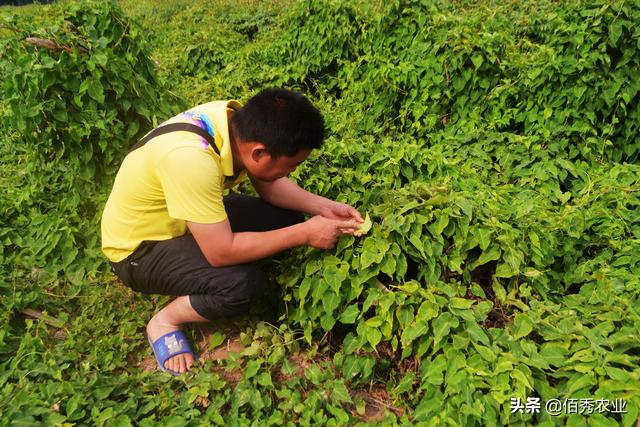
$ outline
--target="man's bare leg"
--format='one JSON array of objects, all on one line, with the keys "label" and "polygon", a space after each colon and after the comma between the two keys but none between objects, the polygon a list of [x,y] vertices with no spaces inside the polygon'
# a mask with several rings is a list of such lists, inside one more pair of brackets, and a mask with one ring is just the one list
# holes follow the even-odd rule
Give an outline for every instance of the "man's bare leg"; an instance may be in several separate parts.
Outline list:
[{"label": "man's bare leg", "polygon": [[[152,318],[147,325],[147,334],[152,343],[165,334],[182,329],[183,323],[200,322],[208,322],[209,320],[199,315],[192,307],[190,303],[189,296],[180,296],[167,305]],[[164,367],[175,372],[183,373],[189,370],[194,362],[194,357],[190,354],[180,354],[170,358],[164,363]]]}]

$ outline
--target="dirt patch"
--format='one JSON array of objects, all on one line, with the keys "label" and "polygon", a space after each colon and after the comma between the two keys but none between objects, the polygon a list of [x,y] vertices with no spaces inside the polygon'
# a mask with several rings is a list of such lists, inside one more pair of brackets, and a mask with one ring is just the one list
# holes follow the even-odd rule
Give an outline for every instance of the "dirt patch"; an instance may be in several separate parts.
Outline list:
[{"label": "dirt patch", "polygon": [[205,408],[205,409],[210,406],[210,400],[205,397],[201,396],[199,396],[195,399],[194,404],[196,407]]},{"label": "dirt patch", "polygon": [[365,422],[378,422],[383,420],[385,412],[388,410],[398,417],[402,416],[404,411],[402,409],[395,407],[386,389],[382,388],[373,388],[373,389],[366,391],[361,390],[354,393],[354,397],[361,397],[365,404],[365,409],[364,414],[358,414],[354,408],[353,415]]},{"label": "dirt patch", "polygon": [[309,360],[305,355],[301,354],[294,354],[289,357],[289,359],[296,367],[296,373],[292,376],[302,376],[307,369],[312,365]]},{"label": "dirt patch", "polygon": [[148,372],[151,371],[158,369],[158,365],[156,361],[154,356],[153,356],[142,359],[139,363],[138,367],[143,370]]},{"label": "dirt patch", "polygon": [[226,340],[226,342],[210,351],[201,351],[201,358],[204,360],[222,360],[228,358],[230,352],[238,353],[242,352],[246,348],[241,343],[238,336],[231,338]]},{"label": "dirt patch", "polygon": [[[201,363],[208,360],[218,361],[228,358],[230,352],[240,353],[245,347],[241,344],[240,339],[241,325],[229,322],[222,325],[204,324],[196,324],[188,326],[192,330],[195,338],[191,344]],[[137,366],[145,371],[152,371],[158,369],[157,363],[150,346],[147,346],[149,352],[147,357],[143,358],[138,363],[132,355],[129,356],[129,361],[131,365]],[[212,349],[209,348],[211,337],[215,332],[220,332],[226,337],[224,342],[220,345]],[[226,372],[221,368],[219,372],[226,380],[235,383],[240,380],[241,373],[236,380],[236,374],[232,373]]]}]

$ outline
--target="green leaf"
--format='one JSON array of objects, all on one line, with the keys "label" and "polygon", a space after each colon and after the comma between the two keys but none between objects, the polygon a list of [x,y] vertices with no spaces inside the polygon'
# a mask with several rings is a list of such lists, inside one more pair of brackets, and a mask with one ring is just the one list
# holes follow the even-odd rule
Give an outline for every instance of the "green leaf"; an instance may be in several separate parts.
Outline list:
[{"label": "green leaf", "polygon": [[585,374],[578,374],[573,377],[568,383],[567,395],[575,395],[581,390],[586,389],[588,390],[597,383],[592,372]]},{"label": "green leaf", "polygon": [[382,325],[383,321],[383,319],[377,316],[375,317],[373,317],[366,320],[365,324],[369,327],[379,327]]},{"label": "green leaf", "polygon": [[107,65],[108,59],[106,54],[102,52],[98,52],[93,55],[92,56],[93,61],[97,64],[103,66]]},{"label": "green leaf", "polygon": [[269,372],[262,372],[257,378],[257,383],[262,386],[265,387],[272,387],[274,386],[271,375]]},{"label": "green leaf", "polygon": [[319,385],[321,383],[323,376],[322,372],[318,366],[317,365],[313,365],[311,366],[305,370],[305,375],[307,379],[309,379],[310,382],[315,385]]},{"label": "green leaf", "polygon": [[322,298],[323,307],[326,313],[333,313],[339,305],[341,301],[341,297],[339,295],[332,292],[325,292]]},{"label": "green leaf", "polygon": [[[479,243],[480,249],[484,251],[488,248],[491,242],[491,238],[492,230],[487,228],[475,228],[474,234],[477,239]],[[492,259],[490,258],[483,262],[485,263]],[[486,255],[491,257],[494,255]],[[476,265],[482,265],[481,263]],[[497,259],[499,258],[494,258]]]},{"label": "green leaf", "polygon": [[440,314],[433,322],[434,338],[434,348],[439,343],[441,339],[445,337],[449,332],[453,328],[457,327],[459,323],[457,319],[450,313],[445,312]]},{"label": "green leaf", "polygon": [[490,344],[490,341],[484,330],[481,328],[474,322],[467,321],[464,329],[468,335],[472,338],[473,341],[488,345]]},{"label": "green leaf", "polygon": [[278,345],[274,348],[273,348],[269,354],[268,359],[268,363],[271,365],[275,365],[284,359],[286,353],[283,345]]},{"label": "green leaf", "polygon": [[[476,261],[472,264],[473,268],[483,265],[491,261],[498,260],[501,254],[501,249],[495,245],[491,245],[488,249],[484,250]],[[482,242],[481,245],[482,247]]]},{"label": "green leaf", "polygon": [[323,273],[323,277],[326,281],[331,289],[338,295],[342,284],[347,277],[347,270],[346,265],[341,266],[341,268],[337,268],[339,267],[334,265],[329,265],[324,269]]},{"label": "green leaf", "polygon": [[388,253],[384,258],[380,266],[380,270],[384,273],[391,277],[393,277],[396,273],[397,267],[397,263],[396,259],[394,255]]},{"label": "green leaf", "polygon": [[532,384],[530,380],[523,372],[518,369],[513,369],[510,373],[511,378],[515,380],[524,385],[527,389],[532,390],[534,389]]},{"label": "green leaf", "polygon": [[504,356],[500,356],[498,361],[494,369],[494,375],[496,375],[503,372],[509,372],[513,370],[513,364],[511,360]]},{"label": "green leaf", "polygon": [[407,239],[412,243],[424,258],[428,257],[425,253],[424,246],[422,241],[419,235],[413,234]]},{"label": "green leaf", "polygon": [[345,402],[349,403],[353,403],[349,392],[343,380],[335,380],[331,385],[331,398],[333,402],[337,403],[341,403]]},{"label": "green leaf", "polygon": [[312,283],[311,294],[314,305],[315,304],[321,301],[325,294],[330,294],[329,290],[324,286],[324,282],[317,280],[315,280],[310,283]]},{"label": "green leaf", "polygon": [[286,358],[282,361],[281,371],[284,375],[291,376],[295,374],[296,374],[297,370],[296,364]]},{"label": "green leaf", "polygon": [[465,298],[452,297],[449,302],[449,306],[456,309],[468,309],[473,305],[475,301],[473,300],[463,299]]},{"label": "green leaf", "polygon": [[472,63],[473,63],[476,70],[481,66],[484,60],[483,56],[479,54],[476,54],[471,57]]},{"label": "green leaf", "polygon": [[474,347],[480,356],[485,360],[489,362],[493,362],[495,361],[497,357],[496,353],[489,348],[479,344],[474,343]]},{"label": "green leaf", "polygon": [[365,269],[375,263],[376,257],[376,253],[370,250],[363,250],[360,257],[360,267],[361,269]]},{"label": "green leaf", "polygon": [[404,329],[405,326],[410,324],[414,320],[414,315],[413,308],[409,306],[409,307],[403,306],[405,307],[399,307],[397,313],[397,318],[401,329]]},{"label": "green leaf", "polygon": [[542,357],[547,363],[556,367],[562,367],[567,359],[568,351],[565,344],[551,342],[549,343],[543,343],[539,352],[540,357]]},{"label": "green leaf", "polygon": [[417,313],[417,318],[424,322],[426,322],[436,317],[439,312],[437,303],[431,300],[424,300],[420,306]]},{"label": "green leaf", "polygon": [[498,301],[502,302],[503,304],[506,300],[506,291],[504,288],[498,281],[494,280],[492,283],[492,289]]},{"label": "green leaf", "polygon": [[525,277],[535,278],[541,276],[542,274],[541,272],[535,269],[530,268],[523,272],[523,275],[527,276]]},{"label": "green leaf", "polygon": [[331,314],[326,313],[320,317],[320,323],[322,328],[327,332],[331,330],[334,326],[336,322],[336,321],[335,317]]},{"label": "green leaf", "polygon": [[391,243],[385,239],[379,238],[372,236],[364,240],[360,260],[360,269],[367,269],[370,265],[381,262],[390,248]]},{"label": "green leaf", "polygon": [[620,37],[622,33],[624,20],[623,22],[621,19],[616,19],[608,26],[609,42],[609,46],[617,47]]},{"label": "green leaf", "polygon": [[318,259],[307,262],[305,266],[305,276],[308,277],[319,271],[322,266],[322,262]]},{"label": "green leaf", "polygon": [[533,322],[526,313],[520,313],[515,316],[514,323],[514,330],[515,328],[514,337],[517,339],[523,338],[533,331]]},{"label": "green leaf", "polygon": [[87,89],[89,96],[100,104],[104,103],[105,98],[104,94],[103,87],[99,80],[95,79],[91,79]]},{"label": "green leaf", "polygon": [[226,336],[217,330],[216,332],[211,335],[209,341],[209,350],[213,350],[214,349],[220,345],[226,340]]},{"label": "green leaf", "polygon": [[427,322],[422,320],[417,320],[414,324],[410,325],[403,330],[401,337],[401,341],[404,347],[408,345],[419,337],[425,335],[429,330]]},{"label": "green leaf", "polygon": [[[178,427],[183,426],[187,424],[187,419],[181,416],[177,415],[169,415],[171,416],[164,417],[162,422],[163,426],[170,427]],[[107,409],[111,409],[113,408],[109,408]]]},{"label": "green leaf", "polygon": [[518,274],[518,271],[513,269],[511,265],[510,266],[507,262],[503,262],[498,264],[496,268],[495,275],[496,277],[505,278],[509,278],[514,276]]},{"label": "green leaf", "polygon": [[373,304],[378,300],[380,296],[380,292],[376,289],[370,289],[368,295],[363,304],[362,309],[362,313],[366,313]]},{"label": "green leaf", "polygon": [[398,395],[409,392],[413,391],[413,385],[415,378],[415,374],[412,372],[410,372],[403,376],[403,377],[400,381],[392,391],[393,395]]},{"label": "green leaf", "polygon": [[441,385],[444,381],[444,371],[447,365],[447,361],[443,354],[439,354],[430,364],[429,362],[425,373],[422,378],[423,381],[429,384],[436,385]]},{"label": "green leaf", "polygon": [[252,360],[247,363],[247,364],[244,371],[243,377],[246,379],[251,378],[256,375],[256,374],[259,370],[262,364],[262,360]]},{"label": "green leaf", "polygon": [[382,338],[382,334],[378,328],[366,326],[366,334],[367,340],[374,349],[375,349],[380,342],[381,338]]},{"label": "green leaf", "polygon": [[471,201],[466,199],[458,198],[460,199],[456,199],[456,204],[460,207],[463,212],[468,218],[470,220],[472,219],[473,209],[474,203]]},{"label": "green leaf", "polygon": [[343,311],[338,318],[339,321],[344,324],[351,324],[355,323],[356,319],[360,315],[360,311],[357,304],[352,304]]},{"label": "green leaf", "polygon": [[432,226],[432,231],[434,236],[439,235],[442,233],[449,223],[449,216],[446,214],[442,214],[437,217],[437,219],[435,222]]},{"label": "green leaf", "polygon": [[362,366],[359,362],[359,356],[348,355],[345,359],[343,366],[343,375],[345,379],[349,380],[354,378],[359,375],[362,371]]},{"label": "green leaf", "polygon": [[56,121],[64,123],[68,122],[68,115],[66,109],[62,108],[58,108],[60,109],[55,109],[52,113],[53,116]]}]

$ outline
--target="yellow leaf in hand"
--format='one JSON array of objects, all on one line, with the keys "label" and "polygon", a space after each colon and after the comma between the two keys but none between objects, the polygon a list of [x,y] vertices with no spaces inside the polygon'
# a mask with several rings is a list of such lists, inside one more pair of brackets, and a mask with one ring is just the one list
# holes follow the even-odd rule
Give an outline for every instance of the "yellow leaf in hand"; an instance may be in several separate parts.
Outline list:
[{"label": "yellow leaf in hand", "polygon": [[363,222],[363,223],[360,224],[359,229],[354,232],[354,236],[360,237],[366,235],[371,228],[372,224],[371,220],[368,213],[367,213]]}]

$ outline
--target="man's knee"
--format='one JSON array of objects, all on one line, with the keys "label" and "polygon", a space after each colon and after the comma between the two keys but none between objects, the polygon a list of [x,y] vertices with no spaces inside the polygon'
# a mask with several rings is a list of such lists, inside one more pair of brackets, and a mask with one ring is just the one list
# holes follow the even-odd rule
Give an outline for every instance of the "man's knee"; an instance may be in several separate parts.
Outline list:
[{"label": "man's knee", "polygon": [[248,312],[251,306],[264,292],[266,288],[266,278],[264,274],[257,265],[250,264],[250,265],[237,266],[231,273],[226,284],[222,289],[218,288],[218,292],[207,295],[195,295],[191,296],[191,300],[192,304],[198,313],[204,317],[211,320],[218,318],[235,316],[245,314]]},{"label": "man's knee", "polygon": [[236,273],[237,277],[233,286],[226,289],[225,296],[231,302],[247,300],[250,304],[263,295],[266,288],[266,276],[257,264],[250,264],[248,265],[243,265],[239,273]]}]

